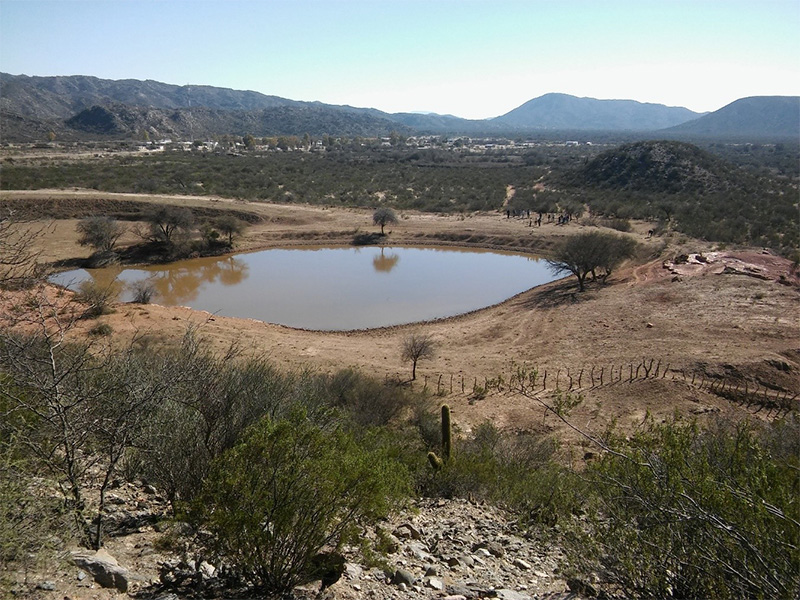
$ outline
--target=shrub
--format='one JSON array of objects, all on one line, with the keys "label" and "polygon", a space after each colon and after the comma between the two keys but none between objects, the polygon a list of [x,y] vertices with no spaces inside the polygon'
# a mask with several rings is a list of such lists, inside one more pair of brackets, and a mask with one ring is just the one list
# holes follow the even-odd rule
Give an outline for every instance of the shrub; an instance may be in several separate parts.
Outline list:
[{"label": "shrub", "polygon": [[116,281],[104,286],[93,280],[86,280],[80,284],[75,299],[87,306],[84,312],[84,317],[89,318],[93,318],[110,312],[110,305],[116,298],[119,292],[119,288]]},{"label": "shrub", "polygon": [[146,280],[140,280],[133,283],[130,287],[133,294],[132,302],[140,304],[149,304],[156,292],[155,286],[152,281]]},{"label": "shrub", "polygon": [[336,547],[357,534],[356,526],[385,515],[393,503],[406,493],[408,480],[404,469],[381,454],[360,448],[351,436],[340,430],[326,430],[312,424],[301,411],[282,421],[263,420],[252,428],[242,443],[227,452],[214,463],[196,507],[195,518],[213,534],[213,550],[244,578],[257,587],[271,593],[283,593],[310,577],[313,557],[325,546]]},{"label": "shrub", "polygon": [[99,253],[111,253],[120,237],[125,233],[125,227],[114,219],[109,217],[99,216],[93,216],[85,218],[78,222],[77,227],[79,235],[78,243],[82,246],[89,246],[95,249]]},{"label": "shrub", "polygon": [[112,327],[106,323],[99,323],[89,330],[89,335],[95,337],[102,337],[111,335],[113,331]]},{"label": "shrub", "polygon": [[[696,425],[673,423],[651,425],[628,441],[612,441],[612,450],[586,472],[593,492],[591,518],[575,531],[568,551],[574,568],[584,572],[598,572],[632,598],[795,598],[800,588],[800,515],[797,444],[778,443],[788,432],[769,440],[746,425],[702,431]],[[796,426],[790,435],[798,438]]]}]

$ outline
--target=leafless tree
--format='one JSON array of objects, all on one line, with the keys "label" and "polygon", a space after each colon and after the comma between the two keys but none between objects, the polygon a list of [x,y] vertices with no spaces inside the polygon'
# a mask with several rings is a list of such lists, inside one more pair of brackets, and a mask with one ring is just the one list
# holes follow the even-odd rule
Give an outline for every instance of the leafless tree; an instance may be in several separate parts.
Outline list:
[{"label": "leafless tree", "polygon": [[412,362],[412,380],[416,380],[416,369],[418,361],[422,359],[430,359],[434,357],[435,353],[435,344],[433,338],[428,334],[415,332],[410,334],[403,340],[402,349],[402,360]]},{"label": "leafless tree", "polygon": [[35,247],[36,240],[47,231],[48,225],[33,226],[28,222],[15,218],[14,213],[10,212],[0,218],[0,289],[7,289],[23,287],[33,282],[40,274],[40,268],[38,264],[39,251]]}]

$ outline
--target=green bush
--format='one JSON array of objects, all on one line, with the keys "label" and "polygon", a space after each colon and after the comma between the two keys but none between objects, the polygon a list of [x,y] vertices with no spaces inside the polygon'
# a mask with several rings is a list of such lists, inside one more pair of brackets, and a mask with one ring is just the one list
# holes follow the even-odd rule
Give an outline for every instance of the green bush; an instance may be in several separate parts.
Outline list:
[{"label": "green bush", "polygon": [[386,515],[394,503],[408,493],[408,475],[403,468],[380,452],[366,450],[355,442],[352,436],[340,430],[325,430],[311,423],[303,412],[296,412],[288,419],[277,421],[265,419],[253,427],[243,441],[215,461],[195,508],[195,519],[213,535],[212,550],[252,585],[269,593],[283,593],[311,577],[312,558],[324,547],[336,547],[359,534],[357,526]]},{"label": "green bush", "polygon": [[528,434],[512,435],[499,430],[487,421],[474,429],[472,435],[460,440],[451,460],[444,462],[439,470],[429,469],[418,485],[423,494],[430,496],[473,498],[495,503],[511,511],[525,524],[554,525],[563,517],[577,511],[582,499],[583,490],[579,477],[554,461],[558,445],[552,438]]},{"label": "green bush", "polygon": [[800,480],[797,475],[800,461],[796,443],[787,447],[784,436],[799,437],[796,423],[780,436],[767,437],[747,426],[702,431],[692,424],[651,425],[629,441],[612,442],[612,450],[587,471],[592,497],[590,518],[574,531],[567,551],[574,569],[584,573],[600,573],[602,578],[618,587],[630,598],[795,598],[800,588]]}]

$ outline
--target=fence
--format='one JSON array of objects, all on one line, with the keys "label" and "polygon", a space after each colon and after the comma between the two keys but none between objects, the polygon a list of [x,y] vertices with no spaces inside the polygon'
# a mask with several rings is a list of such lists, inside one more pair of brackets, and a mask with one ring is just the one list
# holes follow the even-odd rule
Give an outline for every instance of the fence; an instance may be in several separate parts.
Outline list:
[{"label": "fence", "polygon": [[492,391],[499,392],[514,392],[523,389],[528,393],[539,393],[563,391],[580,393],[603,387],[656,379],[682,382],[695,388],[709,392],[749,408],[755,406],[760,410],[765,409],[779,417],[800,408],[799,394],[785,390],[766,387],[753,380],[712,375],[702,372],[671,369],[669,363],[664,365],[662,360],[644,358],[640,361],[622,364],[575,368],[538,369],[534,367],[520,367],[513,365],[510,373],[504,372],[492,378],[469,376],[463,373],[424,375],[423,390],[430,390],[438,396],[459,394],[473,400],[480,400]]}]

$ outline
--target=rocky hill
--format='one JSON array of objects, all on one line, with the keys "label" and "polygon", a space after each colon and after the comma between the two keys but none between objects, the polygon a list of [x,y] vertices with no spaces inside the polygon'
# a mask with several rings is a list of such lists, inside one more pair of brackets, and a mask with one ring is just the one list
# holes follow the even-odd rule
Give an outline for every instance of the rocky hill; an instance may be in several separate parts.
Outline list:
[{"label": "rocky hill", "polygon": [[698,114],[685,108],[638,102],[631,100],[600,100],[592,98],[581,98],[565,94],[551,93],[531,100],[504,115],[492,119],[493,123],[525,130],[586,130],[609,131],[651,131],[668,127],[697,118]]},{"label": "rocky hill", "polygon": [[727,190],[734,186],[742,175],[734,166],[691,144],[673,141],[646,141],[623,145],[602,154],[568,176],[573,183],[606,189],[668,194],[683,193],[705,194]]},{"label": "rocky hill", "polygon": [[800,142],[800,97],[796,96],[765,96],[739,99],[712,113],[667,129],[663,133],[672,136],[689,136],[721,139],[725,138],[742,139],[789,139]]}]

